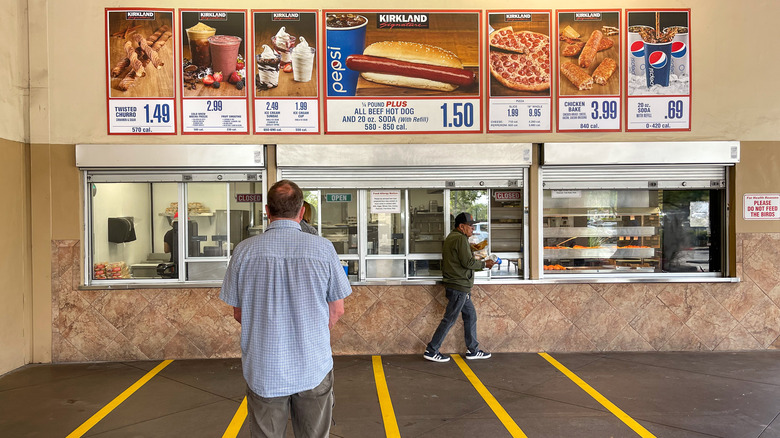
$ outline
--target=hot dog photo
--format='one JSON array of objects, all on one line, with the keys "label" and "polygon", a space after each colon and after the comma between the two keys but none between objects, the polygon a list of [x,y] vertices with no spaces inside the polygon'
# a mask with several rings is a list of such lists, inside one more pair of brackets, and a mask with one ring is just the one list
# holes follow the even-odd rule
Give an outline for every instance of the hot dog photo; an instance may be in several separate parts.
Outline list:
[{"label": "hot dog photo", "polygon": [[620,90],[620,16],[618,12],[606,11],[570,11],[558,13],[558,35],[559,95],[620,95]]},{"label": "hot dog photo", "polygon": [[326,56],[328,96],[421,96],[442,94],[455,95],[479,95],[479,15],[474,13],[456,13],[392,12],[326,12]]}]

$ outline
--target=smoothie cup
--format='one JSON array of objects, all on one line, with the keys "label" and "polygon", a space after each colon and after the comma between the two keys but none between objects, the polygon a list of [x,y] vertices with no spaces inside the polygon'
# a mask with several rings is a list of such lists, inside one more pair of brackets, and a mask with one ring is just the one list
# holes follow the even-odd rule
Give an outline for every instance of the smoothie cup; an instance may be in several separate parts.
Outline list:
[{"label": "smoothie cup", "polygon": [[211,64],[210,48],[208,38],[215,35],[216,30],[200,22],[192,27],[186,29],[192,61],[192,63],[200,67],[209,67]]},{"label": "smoothie cup", "polygon": [[236,69],[236,66],[239,48],[242,41],[240,37],[229,35],[215,35],[208,39],[210,47],[213,73],[221,72],[226,81]]}]

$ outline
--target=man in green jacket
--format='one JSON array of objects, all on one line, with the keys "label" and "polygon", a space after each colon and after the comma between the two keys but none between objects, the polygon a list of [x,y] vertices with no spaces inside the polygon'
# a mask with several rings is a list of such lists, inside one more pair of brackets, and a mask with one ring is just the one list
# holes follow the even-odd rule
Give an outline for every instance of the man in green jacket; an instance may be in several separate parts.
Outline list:
[{"label": "man in green jacket", "polygon": [[476,337],[476,327],[477,315],[470,294],[474,279],[474,270],[490,269],[495,263],[490,259],[483,261],[474,258],[468,239],[472,235],[474,221],[471,214],[463,212],[456,216],[454,230],[448,235],[443,244],[442,255],[442,270],[446,296],[449,301],[442,319],[424,353],[424,359],[436,362],[449,362],[450,357],[442,355],[439,350],[448,332],[457,320],[458,314],[463,316],[465,343],[467,348],[466,359],[485,359],[490,358],[491,354],[479,349]]}]

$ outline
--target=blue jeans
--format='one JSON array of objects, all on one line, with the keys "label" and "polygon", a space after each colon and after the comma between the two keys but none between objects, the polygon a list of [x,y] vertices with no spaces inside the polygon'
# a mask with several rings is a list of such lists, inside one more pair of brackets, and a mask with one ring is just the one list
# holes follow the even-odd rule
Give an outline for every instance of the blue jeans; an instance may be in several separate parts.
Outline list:
[{"label": "blue jeans", "polygon": [[465,343],[467,348],[471,351],[476,351],[479,343],[476,338],[476,328],[477,316],[476,311],[470,297],[470,293],[461,292],[454,289],[446,288],[445,293],[449,301],[442,319],[433,336],[432,340],[427,346],[428,351],[437,352],[441,346],[448,332],[457,320],[459,313],[463,318]]}]

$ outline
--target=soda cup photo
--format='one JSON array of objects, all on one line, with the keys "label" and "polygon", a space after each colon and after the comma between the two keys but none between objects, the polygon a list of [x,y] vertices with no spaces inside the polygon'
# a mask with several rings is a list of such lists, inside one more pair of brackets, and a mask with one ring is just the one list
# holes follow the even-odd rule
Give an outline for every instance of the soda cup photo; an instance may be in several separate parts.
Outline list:
[{"label": "soda cup photo", "polygon": [[672,41],[664,43],[644,43],[645,71],[647,86],[649,88],[655,85],[659,85],[665,87],[669,86],[671,66],[671,57]]},{"label": "soda cup photo", "polygon": [[345,63],[347,56],[355,54],[362,54],[365,48],[366,30],[368,19],[361,15],[341,13],[328,13],[326,19],[326,54],[327,96],[331,97],[346,96],[355,96],[360,73],[347,68]]},{"label": "soda cup photo", "polygon": [[663,29],[664,33],[667,33],[672,30],[676,31],[672,40],[671,57],[671,73],[680,76],[689,76],[689,46],[688,48],[689,40],[688,28],[684,26],[675,26],[673,27]]},{"label": "soda cup photo", "polygon": [[649,26],[638,25],[634,26],[630,26],[628,30],[629,64],[628,66],[629,74],[636,76],[645,76],[644,44],[642,34],[642,30],[653,29]]}]

